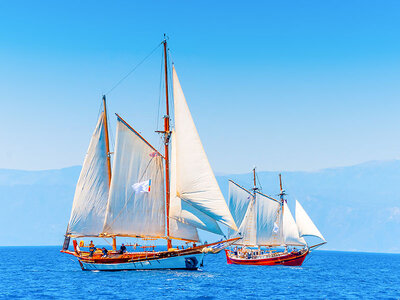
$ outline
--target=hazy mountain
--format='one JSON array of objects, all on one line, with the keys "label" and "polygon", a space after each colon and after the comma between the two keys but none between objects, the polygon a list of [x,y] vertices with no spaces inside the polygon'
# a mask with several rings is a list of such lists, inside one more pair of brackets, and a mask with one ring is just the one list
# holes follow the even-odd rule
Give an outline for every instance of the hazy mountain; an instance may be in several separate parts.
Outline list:
[{"label": "hazy mountain", "polygon": [[[298,199],[328,241],[324,249],[388,252],[400,252],[400,198],[399,194],[400,170],[400,160],[379,162],[371,162],[349,167],[326,169],[314,172],[283,172],[284,187],[288,195],[289,206],[294,214],[294,199]],[[0,170],[0,201],[3,207],[0,211],[0,245],[48,245],[61,244],[69,217],[76,182],[79,175],[80,167],[71,167],[59,170],[37,171]],[[264,193],[274,195],[279,192],[278,172],[258,172],[258,178]],[[227,178],[232,179],[247,188],[251,188],[252,178],[250,173],[216,176],[225,196],[227,195]]]}]

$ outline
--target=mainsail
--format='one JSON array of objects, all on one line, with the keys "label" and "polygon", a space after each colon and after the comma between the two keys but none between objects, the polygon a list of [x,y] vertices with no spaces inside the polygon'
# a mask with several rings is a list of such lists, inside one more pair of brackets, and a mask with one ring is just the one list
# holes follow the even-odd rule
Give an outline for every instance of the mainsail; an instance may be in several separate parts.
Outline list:
[{"label": "mainsail", "polygon": [[282,229],[280,220],[281,204],[280,202],[270,197],[256,191],[257,223],[257,245],[278,245],[282,244]]},{"label": "mainsail", "polygon": [[[133,129],[124,120],[118,116],[114,163],[109,198],[103,232],[105,235],[140,236],[161,237],[165,236],[165,212],[164,189],[164,173],[163,160],[162,156]],[[147,190],[142,188],[148,186]]]},{"label": "mainsail", "polygon": [[[239,233],[242,238],[236,244],[257,246],[262,245],[280,245],[282,242],[282,235],[280,231],[280,214],[279,214],[281,206],[280,202],[257,191],[253,194],[232,181],[229,181],[229,199],[228,203],[236,222],[240,223]],[[233,235],[230,231],[230,235],[233,236]]]},{"label": "mainsail", "polygon": [[296,221],[300,236],[314,236],[319,238],[325,241],[324,237],[322,235],[311,219],[305,211],[299,202],[296,199],[296,212],[295,210]]},{"label": "mainsail", "polygon": [[107,159],[106,140],[104,114],[102,113],[99,118],[88,148],[76,188],[67,234],[75,236],[93,236],[97,235],[102,231],[107,203],[109,188],[109,184],[107,166]]},{"label": "mainsail", "polygon": [[208,160],[187,104],[174,67],[173,68],[173,88],[175,119],[175,158],[176,178],[170,180],[175,182],[176,188],[176,194],[171,197],[177,197],[189,204],[194,208],[215,220],[220,222],[236,230],[237,227],[228,208],[217,182]]}]

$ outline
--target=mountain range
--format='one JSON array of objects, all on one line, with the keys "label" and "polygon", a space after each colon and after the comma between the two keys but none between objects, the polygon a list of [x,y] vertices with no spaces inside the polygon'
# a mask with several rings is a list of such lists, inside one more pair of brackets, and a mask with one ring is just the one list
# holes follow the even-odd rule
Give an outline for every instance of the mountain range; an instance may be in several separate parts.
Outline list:
[{"label": "mountain range", "polygon": [[[328,242],[323,249],[349,251],[387,252],[400,253],[400,197],[399,193],[400,171],[400,159],[389,161],[375,161],[347,167],[333,168],[310,172],[295,171],[282,173],[283,184],[287,194],[289,206],[294,216],[294,199],[299,200],[309,215],[325,237]],[[0,213],[0,245],[61,245],[69,217],[76,183],[80,170],[80,165],[56,170],[31,171],[0,169],[0,202],[2,206]],[[257,182],[264,193],[275,197],[279,192],[278,172],[267,172],[259,171],[257,175]],[[247,188],[252,188],[252,173],[246,174],[217,175],[217,179],[225,198],[228,194],[227,180],[231,179]]]}]

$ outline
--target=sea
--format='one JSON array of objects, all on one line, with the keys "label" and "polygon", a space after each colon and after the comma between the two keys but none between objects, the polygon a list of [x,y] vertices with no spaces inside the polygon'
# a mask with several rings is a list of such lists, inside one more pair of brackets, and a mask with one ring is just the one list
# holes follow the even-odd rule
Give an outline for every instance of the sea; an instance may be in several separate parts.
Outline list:
[{"label": "sea", "polygon": [[308,256],[302,267],[227,265],[224,253],[206,256],[203,267],[197,271],[179,271],[173,270],[151,271],[120,271],[116,272],[82,271],[75,258],[59,252],[60,247],[0,247],[0,299],[169,299],[400,299],[400,254],[386,254],[328,251],[317,250]]}]

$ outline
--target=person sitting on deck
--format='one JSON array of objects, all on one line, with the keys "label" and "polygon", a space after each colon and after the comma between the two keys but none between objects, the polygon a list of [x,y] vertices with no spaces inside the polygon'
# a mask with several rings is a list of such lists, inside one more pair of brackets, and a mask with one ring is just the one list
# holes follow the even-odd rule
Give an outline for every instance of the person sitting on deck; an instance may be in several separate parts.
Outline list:
[{"label": "person sitting on deck", "polygon": [[107,257],[108,253],[108,251],[104,246],[102,249],[103,256],[101,257]]},{"label": "person sitting on deck", "polygon": [[122,243],[119,251],[119,254],[122,254],[126,252],[127,250],[126,246]]},{"label": "person sitting on deck", "polygon": [[89,251],[90,251],[89,257],[92,257],[95,251],[96,251],[95,244],[94,246],[93,241],[90,241],[89,247]]}]

